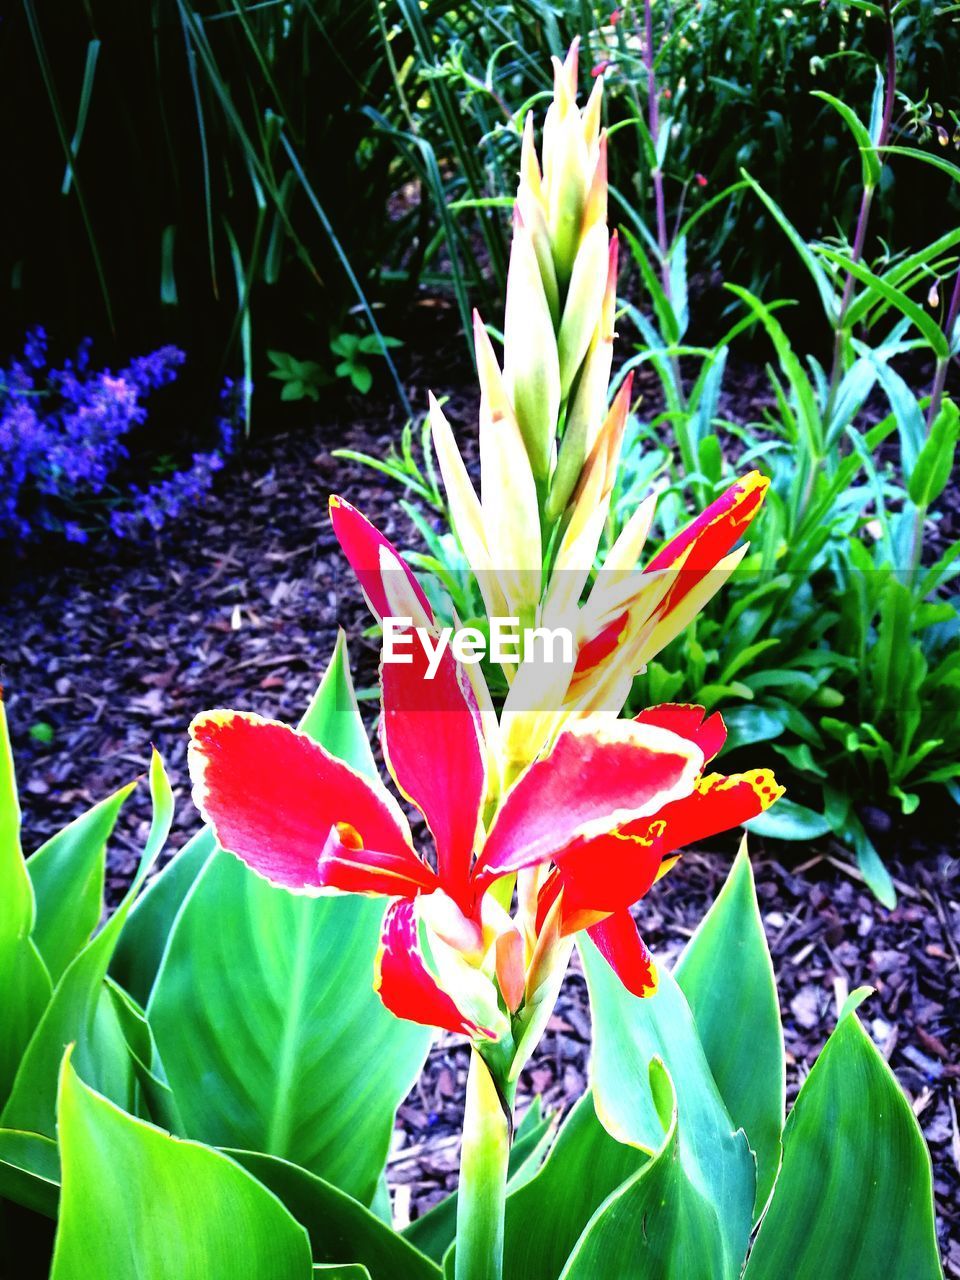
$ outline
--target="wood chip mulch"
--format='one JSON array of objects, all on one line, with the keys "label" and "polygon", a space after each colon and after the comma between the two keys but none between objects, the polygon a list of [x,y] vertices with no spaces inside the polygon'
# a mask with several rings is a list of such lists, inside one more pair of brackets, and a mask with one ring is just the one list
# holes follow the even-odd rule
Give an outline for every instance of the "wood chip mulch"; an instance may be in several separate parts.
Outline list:
[{"label": "wood chip mulch", "polygon": [[[331,458],[329,449],[344,445],[382,455],[403,424],[396,406],[374,399],[332,402],[318,424],[285,434],[259,438],[237,459],[206,506],[148,545],[91,552],[71,564],[21,570],[0,601],[0,665],[22,793],[25,845],[28,851],[96,800],[145,770],[151,741],[164,755],[178,797],[177,846],[197,827],[186,779],[186,728],[195,712],[214,705],[237,706],[295,722],[333,648],[338,617],[356,637],[368,621],[329,528],[325,507],[331,488],[358,502],[389,536],[411,546],[410,527],[396,506],[396,492],[373,473]],[[779,980],[792,1098],[829,1032],[846,992],[864,983],[877,989],[860,1014],[906,1090],[931,1147],[940,1239],[947,1274],[960,1279],[960,953],[960,874],[955,825],[935,815],[888,859],[900,888],[899,906],[889,913],[876,903],[829,841],[805,850],[752,842],[763,917]],[[467,1049],[452,1037],[441,1037],[431,1053],[426,1071],[400,1109],[389,1171],[398,1219],[418,1214],[455,1185]],[[663,962],[674,960],[721,885],[733,855],[731,846],[689,854],[641,905],[644,935]],[[549,1107],[564,1108],[586,1087],[590,1025],[585,986],[575,962],[547,1034],[521,1082],[521,1104],[539,1092]],[[112,841],[109,893],[115,902],[132,875],[149,819],[145,788],[139,788]],[[468,368],[455,354],[440,364],[431,352],[432,369],[444,368],[465,428],[475,407]],[[410,358],[403,372],[416,409],[424,408],[426,376]],[[362,686],[375,668],[372,644],[355,638],[351,643]],[[49,743],[35,737],[39,723],[53,730]]]}]

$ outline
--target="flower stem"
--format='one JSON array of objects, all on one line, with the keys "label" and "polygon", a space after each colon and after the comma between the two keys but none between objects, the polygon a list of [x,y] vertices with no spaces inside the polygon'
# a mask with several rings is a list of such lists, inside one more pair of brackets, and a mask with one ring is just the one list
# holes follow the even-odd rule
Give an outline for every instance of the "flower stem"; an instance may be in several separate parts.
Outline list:
[{"label": "flower stem", "polygon": [[508,1092],[497,1086],[490,1068],[475,1048],[471,1053],[467,1087],[457,1211],[457,1235],[455,1265],[455,1280],[502,1280],[505,1199],[509,1149],[512,1132],[512,1086]]}]

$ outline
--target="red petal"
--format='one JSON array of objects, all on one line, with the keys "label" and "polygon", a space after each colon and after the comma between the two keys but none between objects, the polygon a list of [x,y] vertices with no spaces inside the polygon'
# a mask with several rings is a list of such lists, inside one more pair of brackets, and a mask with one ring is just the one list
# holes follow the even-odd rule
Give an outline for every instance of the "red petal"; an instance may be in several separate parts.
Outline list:
[{"label": "red petal", "polygon": [[613,915],[588,929],[589,936],[629,992],[639,997],[651,996],[657,989],[656,969],[649,951],[640,936],[635,922],[629,912],[624,910]]},{"label": "red petal", "polygon": [[588,924],[592,915],[620,910],[637,902],[648,892],[657,877],[664,858],[682,848],[747,822],[772,804],[783,791],[767,769],[728,777],[716,773],[699,779],[692,794],[664,805],[655,816],[624,825],[620,830],[602,837],[579,842],[560,855],[558,873],[563,891],[563,932],[569,933]]},{"label": "red petal", "polygon": [[658,725],[696,743],[703,753],[705,762],[712,760],[722,748],[726,739],[726,729],[720,713],[714,713],[704,720],[705,708],[690,704],[662,704],[642,710],[635,718],[636,722]]},{"label": "red petal", "polygon": [[[271,882],[291,889],[330,888],[393,894],[428,883],[433,875],[411,850],[405,818],[381,784],[369,781],[300,732],[258,716],[230,711],[210,711],[196,718],[190,727],[189,761],[195,804],[214,829],[220,843]],[[344,861],[350,862],[346,883],[339,871]]]},{"label": "red petal", "polygon": [[475,871],[489,878],[547,861],[578,840],[595,837],[658,810],[665,803],[691,791],[703,757],[696,745],[656,727],[603,717],[575,723],[560,736],[551,754],[529,767],[506,797],[490,832]]},{"label": "red petal", "polygon": [[380,620],[391,613],[383,576],[385,571],[381,562],[381,551],[386,550],[395,563],[395,569],[403,571],[428,617],[432,620],[433,614],[428,601],[414,574],[395,547],[355,508],[340,496],[332,495],[329,500],[330,519],[336,536],[360,583],[372,610]]},{"label": "red petal", "polygon": [[606,626],[597,634],[580,646],[577,656],[574,672],[574,677],[580,676],[604,662],[618,647],[624,637],[630,618],[629,611],[625,611]]},{"label": "red petal", "polygon": [[760,508],[770,481],[755,470],[741,478],[710,505],[683,530],[667,543],[647,567],[647,573],[669,569],[689,547],[690,552],[678,574],[678,578],[666,596],[661,612],[666,614],[709,573],[739,539]]},{"label": "red petal", "polygon": [[419,944],[415,905],[412,899],[403,898],[390,904],[384,916],[380,947],[376,962],[374,986],[386,1008],[400,1018],[466,1035],[475,1035],[481,1030],[461,1015],[450,996],[439,987],[425,966]]},{"label": "red petal", "polygon": [[428,658],[421,638],[414,632],[409,650],[410,663],[384,662],[380,665],[383,702],[381,737],[384,755],[398,787],[424,815],[437,846],[440,885],[469,914],[468,879],[486,785],[485,757],[482,745],[479,712],[469,683],[447,648],[432,679],[427,677]]}]

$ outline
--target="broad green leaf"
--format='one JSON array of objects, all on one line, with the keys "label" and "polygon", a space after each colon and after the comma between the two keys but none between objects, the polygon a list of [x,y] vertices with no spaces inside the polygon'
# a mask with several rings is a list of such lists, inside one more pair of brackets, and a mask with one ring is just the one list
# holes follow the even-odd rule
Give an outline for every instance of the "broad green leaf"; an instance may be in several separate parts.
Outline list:
[{"label": "broad green leaf", "polygon": [[313,1267],[312,1273],[315,1280],[373,1280],[367,1268],[359,1264],[320,1264]]},{"label": "broad green leaf", "polygon": [[654,1057],[649,1067],[649,1086],[663,1130],[660,1147],[642,1169],[609,1196],[597,1210],[573,1250],[561,1274],[561,1280],[596,1280],[600,1277],[642,1276],[644,1280],[679,1280],[690,1276],[700,1280],[722,1280],[739,1275],[740,1262],[725,1262],[722,1232],[715,1207],[689,1176],[681,1154],[682,1120],[679,1125],[677,1099],[668,1073],[661,1060]]},{"label": "broad green leaf", "polygon": [[783,1133],[783,1167],[745,1272],[745,1280],[825,1280],[829,1277],[858,1280],[938,1280],[942,1275],[937,1253],[930,1158],[911,1106],[881,1055],[849,1006],[803,1085]]},{"label": "broad green leaf", "polygon": [[177,920],[147,1012],[186,1133],[216,1145],[264,1151],[299,1164],[369,1203],[386,1159],[395,1109],[418,1075],[430,1038],[428,1029],[397,1019],[385,1010],[372,987],[383,903],[357,896],[311,898],[270,886],[233,856],[220,851],[204,868]]},{"label": "broad green leaf", "polygon": [[[1,1125],[55,1137],[56,1088],[65,1045],[76,1041],[75,1060],[89,1078],[105,1091],[128,1098],[133,1069],[108,1001],[103,1000],[104,981],[113,951],[137,892],[165,842],[173,817],[173,796],[159,755],[154,751],[149,772],[154,817],[134,881],[117,910],[98,933],[72,961],[60,979],[21,1060],[13,1088],[0,1117]],[[107,1044],[114,1045],[119,1054],[104,1052]]]},{"label": "broad green leaf", "polygon": [[[534,1177],[554,1136],[554,1118],[541,1116],[539,1096],[520,1122],[509,1154],[507,1192],[524,1185]],[[457,1193],[453,1192],[407,1226],[402,1233],[404,1237],[429,1257],[439,1263],[454,1240],[456,1232]]]},{"label": "broad green leaf", "polygon": [[[176,915],[203,867],[216,849],[216,841],[208,827],[193,837],[147,888],[132,910],[120,938],[111,968],[112,975],[144,1007],[148,1001]],[[344,635],[341,630],[328,668],[300,723],[300,728],[360,771],[375,777],[376,768],[367,738],[357,712]]]},{"label": "broad green leaf", "polygon": [[27,867],[36,899],[36,920],[33,937],[50,973],[52,981],[56,983],[69,963],[89,940],[101,917],[107,843],[123,804],[136,785],[132,782],[96,805],[53,836],[28,859]]},{"label": "broad green leaf", "polygon": [[32,1133],[9,1129],[0,1129],[0,1199],[7,1199],[51,1218],[56,1219],[59,1194],[60,1168],[57,1145],[52,1139]]},{"label": "broad green leaf", "polygon": [[4,705],[0,689],[0,1104],[7,1098],[25,1048],[51,995],[51,978],[31,937],[35,917],[34,895],[22,854],[20,840],[20,808]]},{"label": "broad green leaf", "polygon": [[948,398],[943,403],[930,429],[929,434],[920,452],[908,481],[908,491],[912,502],[918,507],[925,508],[939,498],[951,476],[960,427],[960,412],[954,402]]},{"label": "broad green leaf", "polygon": [[612,1138],[599,1122],[590,1092],[580,1098],[562,1127],[542,1169],[525,1185],[508,1196],[505,1221],[504,1274],[514,1280],[555,1280],[585,1226],[604,1199],[647,1162],[645,1154]]},{"label": "broad green leaf", "polygon": [[759,911],[752,869],[744,839],[726,882],[678,962],[673,974],[691,1009],[703,1049],[722,1098],[733,1123],[744,1130],[757,1161],[757,1190],[754,1212],[757,1218],[768,1200],[780,1162],[780,1140],[785,1110],[785,1065],[783,1039],[775,977]]},{"label": "broad green leaf", "polygon": [[312,1271],[308,1235],[278,1199],[228,1156],[197,1143],[180,1140],[125,1113],[81,1082],[67,1055],[61,1077],[58,1112],[63,1184],[51,1280],[91,1280],[92,1276],[132,1277],[143,1280],[309,1280]]},{"label": "broad green leaf", "polygon": [[745,824],[748,831],[765,837],[786,840],[812,840],[829,833],[832,826],[825,816],[786,798],[782,798],[770,809]]},{"label": "broad green leaf", "polygon": [[[725,1274],[736,1275],[749,1240],[756,1189],[755,1165],[744,1133],[736,1131],[715,1083],[687,1003],[671,974],[661,968],[657,993],[642,1000],[628,992],[589,939],[580,934],[578,942],[589,991],[594,1029],[591,1081],[598,1117],[612,1136],[652,1154],[662,1147],[663,1129],[649,1078],[649,1064],[654,1057],[662,1058],[683,1106],[684,1119],[677,1142],[686,1177],[709,1199],[721,1223]],[[736,975],[730,975],[730,992],[736,993]]]},{"label": "broad green leaf", "polygon": [[342,1262],[346,1259],[365,1266],[372,1280],[439,1280],[439,1267],[363,1205],[338,1188],[292,1163],[272,1156],[246,1151],[228,1150],[228,1154],[278,1197],[308,1232],[314,1261],[326,1263]]}]

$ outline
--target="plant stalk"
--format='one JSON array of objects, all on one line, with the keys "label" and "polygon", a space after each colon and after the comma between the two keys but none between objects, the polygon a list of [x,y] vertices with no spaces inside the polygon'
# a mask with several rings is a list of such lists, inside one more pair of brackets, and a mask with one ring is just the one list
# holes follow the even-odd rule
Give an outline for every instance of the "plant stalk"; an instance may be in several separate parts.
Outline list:
[{"label": "plant stalk", "polygon": [[457,1210],[457,1235],[455,1259],[455,1280],[502,1280],[505,1203],[508,1159],[512,1130],[513,1085],[506,1090],[496,1082],[489,1066],[477,1051],[472,1049],[468,1075]]}]

